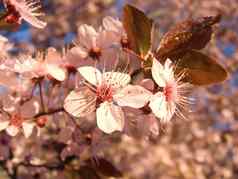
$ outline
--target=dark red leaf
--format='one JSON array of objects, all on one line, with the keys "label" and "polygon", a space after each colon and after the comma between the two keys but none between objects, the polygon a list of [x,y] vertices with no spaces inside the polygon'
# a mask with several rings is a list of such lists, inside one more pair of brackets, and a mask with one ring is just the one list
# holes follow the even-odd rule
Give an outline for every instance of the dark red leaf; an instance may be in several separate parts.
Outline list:
[{"label": "dark red leaf", "polygon": [[164,58],[173,58],[170,56],[182,56],[187,50],[194,49],[199,50],[205,47],[208,42],[210,41],[213,30],[211,26],[220,21],[221,17],[220,15],[216,15],[218,16],[205,17],[199,18],[195,20],[191,19],[186,20],[181,22],[176,25],[163,36],[158,49],[156,53],[156,57],[159,59]]},{"label": "dark red leaf", "polygon": [[182,71],[180,70],[185,70],[186,74],[186,80],[193,84],[198,85],[207,85],[224,81],[227,77],[228,76],[227,72],[221,65],[211,58],[205,55],[198,51],[194,50],[191,50],[188,52],[178,61],[177,66],[177,72]]},{"label": "dark red leaf", "polygon": [[105,176],[114,177],[122,177],[122,175],[121,171],[116,168],[111,162],[103,158],[97,158],[97,160],[94,165],[95,169],[95,170],[99,172]]},{"label": "dark red leaf", "polygon": [[79,173],[80,178],[85,179],[101,179],[101,178],[93,168],[88,166],[82,166],[80,169],[78,175]]}]

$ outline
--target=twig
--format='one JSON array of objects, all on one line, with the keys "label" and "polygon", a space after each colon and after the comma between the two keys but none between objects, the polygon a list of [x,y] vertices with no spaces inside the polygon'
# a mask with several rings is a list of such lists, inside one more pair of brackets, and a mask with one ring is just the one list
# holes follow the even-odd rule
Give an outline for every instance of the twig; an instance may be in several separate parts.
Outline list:
[{"label": "twig", "polygon": [[42,111],[45,112],[45,108],[43,94],[42,87],[42,83],[40,82],[39,81],[38,86],[39,86],[40,98],[41,103]]},{"label": "twig", "polygon": [[44,111],[39,113],[34,116],[34,118],[37,118],[45,115],[49,115],[61,112],[64,112],[64,108],[58,108],[56,109],[52,109],[47,112]]}]

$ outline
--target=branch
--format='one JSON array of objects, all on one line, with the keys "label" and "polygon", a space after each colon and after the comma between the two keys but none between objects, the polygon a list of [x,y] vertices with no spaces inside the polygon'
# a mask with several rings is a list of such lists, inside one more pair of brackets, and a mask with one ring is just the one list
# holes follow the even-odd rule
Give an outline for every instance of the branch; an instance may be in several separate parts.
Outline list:
[{"label": "branch", "polygon": [[34,116],[34,118],[37,118],[45,115],[49,115],[61,112],[65,112],[63,107],[61,108],[52,109],[47,112],[44,111],[39,113]]}]

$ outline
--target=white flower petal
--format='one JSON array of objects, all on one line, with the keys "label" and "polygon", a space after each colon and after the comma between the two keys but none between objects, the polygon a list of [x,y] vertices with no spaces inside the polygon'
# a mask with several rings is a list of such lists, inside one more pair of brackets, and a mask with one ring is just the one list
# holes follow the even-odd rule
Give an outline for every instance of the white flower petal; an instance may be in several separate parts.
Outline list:
[{"label": "white flower petal", "polygon": [[88,89],[83,89],[79,91],[72,91],[66,98],[64,102],[64,109],[70,114],[76,117],[83,117],[88,115],[94,111],[96,107],[95,108],[96,102],[96,96]]},{"label": "white flower petal", "polygon": [[35,27],[43,29],[47,24],[47,23],[40,20],[34,15],[37,14],[33,12],[33,8],[29,8],[26,3],[27,2],[21,1],[22,2],[18,2],[15,0],[11,0],[11,4],[12,2],[14,6],[18,12],[19,12],[21,17],[29,23]]},{"label": "white flower petal", "polygon": [[32,133],[34,126],[35,126],[33,122],[23,122],[22,125],[23,133],[26,138],[30,137],[30,136]]},{"label": "white flower petal", "polygon": [[170,120],[175,112],[176,104],[172,102],[168,103],[166,100],[166,98],[162,92],[158,92],[153,96],[151,97],[149,106],[154,114],[159,118],[160,118],[161,122],[166,122],[170,121]]},{"label": "white flower petal", "polygon": [[124,118],[124,114],[121,108],[120,107],[113,104],[111,103],[105,102],[100,105],[96,112],[97,124],[97,125],[102,131],[108,134],[109,134],[115,131],[122,131],[124,127],[125,120]]},{"label": "white flower petal", "polygon": [[59,66],[51,64],[46,64],[46,69],[48,73],[49,74],[54,78],[59,81],[64,81],[66,77],[66,71],[62,68],[59,67]]},{"label": "white flower petal", "polygon": [[10,122],[11,121],[0,119],[0,131],[5,130],[8,126]]},{"label": "white flower petal", "polygon": [[137,86],[129,85],[124,88],[116,93],[113,97],[113,98],[117,103],[120,106],[127,106],[136,108],[140,108],[146,105],[148,102],[152,94],[151,92],[140,86]]},{"label": "white flower petal", "polygon": [[96,86],[100,84],[102,79],[102,75],[100,71],[97,69],[93,67],[89,66],[83,66],[85,67],[80,67],[77,69],[80,74],[90,83]]},{"label": "white flower petal", "polygon": [[16,136],[18,134],[19,130],[19,128],[13,125],[9,125],[6,129],[6,132],[11,136]]},{"label": "white flower petal", "polygon": [[153,62],[152,68],[151,70],[153,79],[154,79],[158,86],[163,87],[165,87],[166,83],[166,76],[164,76],[168,74],[165,74],[163,65],[156,59],[154,57]]},{"label": "white flower petal", "polygon": [[104,73],[103,74],[103,82],[107,82],[106,83],[111,85],[113,87],[118,88],[126,86],[128,83],[129,85],[129,83],[131,79],[130,75],[126,74],[127,73],[113,72],[106,72]]}]

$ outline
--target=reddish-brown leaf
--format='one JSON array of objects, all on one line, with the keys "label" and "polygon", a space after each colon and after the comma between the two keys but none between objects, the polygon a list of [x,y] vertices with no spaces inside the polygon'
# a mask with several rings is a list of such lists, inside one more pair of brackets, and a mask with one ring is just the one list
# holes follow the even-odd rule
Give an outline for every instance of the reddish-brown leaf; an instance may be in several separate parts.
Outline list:
[{"label": "reddish-brown leaf", "polygon": [[227,77],[228,76],[227,72],[221,65],[211,58],[205,55],[198,51],[194,50],[191,50],[188,52],[178,61],[177,66],[177,72],[182,71],[180,70],[185,70],[186,74],[186,80],[193,84],[198,85],[207,85],[224,81]]},{"label": "reddish-brown leaf", "polygon": [[79,171],[78,173],[81,179],[101,179],[101,178],[93,168],[88,166],[82,166]]},{"label": "reddish-brown leaf", "polygon": [[222,16],[218,15],[217,16],[205,17],[199,18],[195,20],[191,19],[186,20],[181,22],[176,25],[163,36],[158,49],[156,53],[156,57],[160,59],[163,58],[167,58],[173,56],[182,56],[187,50],[194,49],[199,50],[205,47],[208,42],[210,41],[212,33],[213,32],[212,25],[219,22]]},{"label": "reddish-brown leaf", "polygon": [[103,158],[97,158],[97,160],[94,166],[95,170],[101,173],[102,175],[110,177],[122,177],[122,172],[115,167],[111,162]]}]

